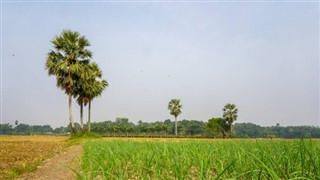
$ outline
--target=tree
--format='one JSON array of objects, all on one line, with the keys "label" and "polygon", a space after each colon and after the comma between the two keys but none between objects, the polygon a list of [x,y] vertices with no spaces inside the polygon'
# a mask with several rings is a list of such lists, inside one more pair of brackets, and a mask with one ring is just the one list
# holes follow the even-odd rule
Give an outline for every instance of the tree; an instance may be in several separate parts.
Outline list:
[{"label": "tree", "polygon": [[31,127],[27,124],[21,124],[17,125],[14,129],[14,131],[18,134],[26,134],[24,135],[29,134],[31,133]]},{"label": "tree", "polygon": [[75,87],[74,93],[74,97],[77,97],[77,101],[80,107],[80,124],[82,131],[84,131],[83,124],[83,106],[85,106],[89,103],[88,122],[88,130],[90,133],[91,111],[91,100],[95,97],[101,95],[102,91],[108,86],[108,84],[106,80],[102,80],[102,72],[96,63],[92,62],[92,63],[83,62],[83,72],[79,77],[78,82]]},{"label": "tree", "polygon": [[12,125],[11,125],[7,123],[8,124],[0,124],[0,135],[8,135],[13,134],[14,131]]},{"label": "tree", "polygon": [[92,53],[85,47],[91,46],[85,36],[80,36],[79,32],[73,32],[69,30],[64,30],[59,37],[57,36],[51,41],[53,45],[54,49],[49,52],[47,57],[46,64],[46,69],[48,69],[48,74],[56,76],[57,83],[57,87],[58,87],[65,91],[69,98],[68,103],[70,126],[72,133],[76,132],[72,114],[72,97],[75,86],[79,77],[83,71],[82,67],[81,62],[89,61],[92,57]]},{"label": "tree", "polygon": [[258,125],[251,123],[236,123],[234,126],[234,130],[236,133],[237,137],[242,138],[263,138],[266,133],[266,129]]},{"label": "tree", "polygon": [[53,130],[53,133],[58,134],[65,134],[67,132],[66,127],[61,126],[56,128]]},{"label": "tree", "polygon": [[88,127],[88,131],[90,132],[91,113],[91,104],[92,100],[96,97],[101,96],[101,95],[103,91],[108,85],[108,84],[106,80],[102,80],[100,81],[95,81],[92,86],[93,90],[89,97],[88,110],[89,108],[88,113],[88,123],[87,121]]},{"label": "tree", "polygon": [[227,122],[229,126],[230,134],[231,137],[232,129],[232,123],[237,120],[238,114],[237,116],[238,110],[234,104],[228,104],[230,103],[226,104],[224,108],[223,109],[223,117]]},{"label": "tree", "polygon": [[186,122],[186,134],[194,135],[199,134],[201,134],[205,132],[205,125],[202,121],[190,120],[186,120],[187,124]]},{"label": "tree", "polygon": [[169,126],[167,124],[163,124],[161,128],[162,128],[162,129],[165,133],[165,137],[167,137],[168,129],[169,131]]},{"label": "tree", "polygon": [[178,99],[173,99],[169,102],[168,106],[168,110],[170,110],[170,114],[174,116],[175,118],[175,134],[177,137],[177,120],[178,114],[179,116],[182,112],[181,113],[182,105],[180,105],[180,100]]},{"label": "tree", "polygon": [[79,94],[79,97],[77,99],[77,103],[79,104],[80,108],[80,127],[82,131],[83,133],[84,131],[83,116],[83,106],[87,104],[88,102],[88,98],[84,96],[80,96]]},{"label": "tree", "polygon": [[228,124],[227,124],[225,119],[219,117],[217,118],[212,118],[208,120],[207,127],[209,131],[213,132],[214,136],[217,137],[225,137],[226,133],[229,131],[229,127]]},{"label": "tree", "polygon": [[78,76],[78,81],[75,87],[73,94],[76,99],[77,97],[77,103],[79,104],[80,108],[80,125],[82,132],[84,132],[83,115],[83,106],[85,106],[88,104],[89,100],[90,86],[92,86],[90,83],[92,78],[96,78],[94,76],[93,67],[95,63],[90,63],[86,61],[85,61],[82,63],[83,71],[79,77]]},{"label": "tree", "polygon": [[102,93],[108,85],[108,81],[101,79],[102,77],[102,72],[96,63],[90,63],[89,65],[85,67],[86,72],[82,78],[81,77],[82,81],[83,94],[79,96],[85,98],[85,106],[88,102],[88,120],[87,122],[88,130],[90,133],[91,126],[90,128],[91,118],[91,104],[92,100],[96,97],[101,96]]}]

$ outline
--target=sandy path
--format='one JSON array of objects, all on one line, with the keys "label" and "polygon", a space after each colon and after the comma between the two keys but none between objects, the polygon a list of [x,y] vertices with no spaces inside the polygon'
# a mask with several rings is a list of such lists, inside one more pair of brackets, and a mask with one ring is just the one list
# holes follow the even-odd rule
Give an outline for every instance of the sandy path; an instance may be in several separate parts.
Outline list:
[{"label": "sandy path", "polygon": [[21,175],[18,179],[19,180],[31,180],[29,179],[36,180],[69,180],[76,179],[75,174],[73,171],[68,168],[69,166],[73,169],[79,170],[79,168],[80,158],[83,150],[81,145],[77,145],[70,147],[65,151],[59,154],[58,154],[51,158],[44,161],[42,165],[37,168],[37,170],[33,171],[33,172]]}]

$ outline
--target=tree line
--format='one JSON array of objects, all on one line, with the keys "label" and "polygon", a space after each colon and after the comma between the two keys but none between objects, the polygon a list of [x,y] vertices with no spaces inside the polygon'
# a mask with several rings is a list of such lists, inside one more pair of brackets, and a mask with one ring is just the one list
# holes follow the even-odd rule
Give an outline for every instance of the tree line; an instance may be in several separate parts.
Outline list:
[{"label": "tree line", "polygon": [[[169,119],[162,121],[148,122],[138,121],[138,123],[130,122],[128,118],[116,118],[116,121],[91,122],[91,131],[101,135],[101,136],[114,137],[175,137],[175,122]],[[289,126],[285,127],[278,124],[274,126],[265,127],[250,123],[237,123],[231,127],[233,127],[233,136],[239,138],[320,138],[320,127],[310,126]],[[0,135],[28,135],[39,134],[68,135],[70,132],[70,125],[53,128],[49,125],[30,125],[21,123],[17,125],[4,124],[0,124]],[[206,122],[197,120],[182,120],[177,122],[178,124],[178,137],[213,138],[227,138],[221,132],[221,130],[218,131],[209,124],[209,121]],[[80,124],[75,122],[75,129],[81,130]]]}]

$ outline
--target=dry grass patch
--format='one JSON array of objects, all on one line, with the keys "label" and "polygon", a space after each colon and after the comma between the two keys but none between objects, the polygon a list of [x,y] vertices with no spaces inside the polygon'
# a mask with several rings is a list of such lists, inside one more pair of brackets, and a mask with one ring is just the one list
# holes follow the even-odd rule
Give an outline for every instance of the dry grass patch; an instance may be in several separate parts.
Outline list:
[{"label": "dry grass patch", "polygon": [[38,136],[0,136],[0,179],[12,179],[16,177],[20,174],[25,172],[29,172],[37,168],[37,166],[41,164],[42,161],[48,158],[61,151],[65,147],[68,137]]}]

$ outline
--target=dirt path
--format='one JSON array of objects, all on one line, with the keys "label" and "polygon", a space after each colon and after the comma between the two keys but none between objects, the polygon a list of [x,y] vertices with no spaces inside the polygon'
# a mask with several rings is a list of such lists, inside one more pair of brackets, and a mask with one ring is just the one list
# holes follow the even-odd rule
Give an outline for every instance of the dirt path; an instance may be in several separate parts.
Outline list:
[{"label": "dirt path", "polygon": [[82,153],[83,150],[81,145],[76,145],[71,147],[70,147],[65,151],[58,154],[51,158],[44,161],[42,165],[38,167],[38,169],[30,173],[24,174],[19,177],[18,180],[31,180],[29,179],[36,180],[69,180],[76,179],[74,172],[67,167],[69,167],[73,169],[79,170],[80,157]]}]

